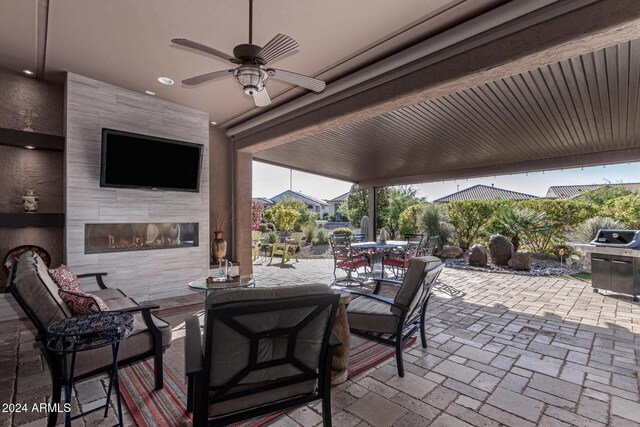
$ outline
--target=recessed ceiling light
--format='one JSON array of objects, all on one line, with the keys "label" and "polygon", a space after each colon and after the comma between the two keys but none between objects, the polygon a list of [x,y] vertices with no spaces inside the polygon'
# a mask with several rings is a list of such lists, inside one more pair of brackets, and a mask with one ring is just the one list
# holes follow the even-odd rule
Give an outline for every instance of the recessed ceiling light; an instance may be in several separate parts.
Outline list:
[{"label": "recessed ceiling light", "polygon": [[213,121],[209,122],[212,124],[210,125],[217,125],[217,122]]},{"label": "recessed ceiling light", "polygon": [[145,94],[153,96],[157,95],[156,94],[155,92],[149,90],[145,90]]},{"label": "recessed ceiling light", "polygon": [[26,145],[25,148],[30,150],[34,150],[36,147],[30,145]]},{"label": "recessed ceiling light", "polygon": [[26,69],[25,70],[24,68],[23,73],[27,75],[32,76],[35,74],[32,70]]},{"label": "recessed ceiling light", "polygon": [[174,83],[174,82],[171,78],[165,77],[159,77],[157,80],[161,83],[167,85],[173,85]]}]

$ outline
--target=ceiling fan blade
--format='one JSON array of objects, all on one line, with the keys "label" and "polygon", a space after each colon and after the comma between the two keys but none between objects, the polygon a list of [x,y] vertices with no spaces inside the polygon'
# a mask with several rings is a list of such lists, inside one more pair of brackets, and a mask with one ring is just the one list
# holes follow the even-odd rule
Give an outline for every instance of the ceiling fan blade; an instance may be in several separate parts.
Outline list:
[{"label": "ceiling fan blade", "polygon": [[260,51],[257,55],[267,63],[272,61],[286,54],[299,48],[299,44],[292,38],[283,34],[277,34],[274,38],[267,43]]},{"label": "ceiling fan blade", "polygon": [[268,106],[271,104],[271,100],[265,87],[261,91],[255,92],[253,94],[254,103],[256,107],[263,107]]},{"label": "ceiling fan blade", "polygon": [[268,73],[272,78],[296,85],[298,85],[316,92],[321,92],[325,89],[326,85],[324,81],[307,76],[288,71],[276,69],[269,69]]},{"label": "ceiling fan blade", "polygon": [[180,38],[176,38],[171,40],[173,43],[190,48],[213,55],[217,57],[222,59],[227,60],[233,63],[241,63],[234,56],[210,47],[187,39]]},{"label": "ceiling fan blade", "polygon": [[233,72],[233,68],[229,70],[224,70],[212,72],[186,79],[181,82],[186,85],[196,85],[218,78]]}]

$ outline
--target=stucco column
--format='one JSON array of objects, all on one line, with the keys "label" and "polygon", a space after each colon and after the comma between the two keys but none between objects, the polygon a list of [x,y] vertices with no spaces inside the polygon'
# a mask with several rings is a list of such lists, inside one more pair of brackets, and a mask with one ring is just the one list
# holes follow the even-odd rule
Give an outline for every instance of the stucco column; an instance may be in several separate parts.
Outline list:
[{"label": "stucco column", "polygon": [[233,258],[240,263],[240,274],[244,275],[248,274],[252,274],[251,219],[252,189],[252,154],[246,152],[234,151],[233,156],[233,209],[234,213],[233,218]]},{"label": "stucco column", "polygon": [[376,220],[376,187],[372,187],[368,189],[368,206],[369,226],[368,237],[367,235],[369,241],[376,241],[377,237]]},{"label": "stucco column", "polygon": [[232,203],[233,181],[232,167],[233,159],[233,146],[231,141],[222,130],[214,127],[210,127],[209,138],[210,142],[209,157],[210,167],[209,172],[210,230],[209,241],[214,240],[214,233],[219,228],[216,223],[220,220],[227,220],[225,225],[221,228],[227,241],[227,258],[237,260],[233,255],[233,231],[232,227],[233,221]]}]

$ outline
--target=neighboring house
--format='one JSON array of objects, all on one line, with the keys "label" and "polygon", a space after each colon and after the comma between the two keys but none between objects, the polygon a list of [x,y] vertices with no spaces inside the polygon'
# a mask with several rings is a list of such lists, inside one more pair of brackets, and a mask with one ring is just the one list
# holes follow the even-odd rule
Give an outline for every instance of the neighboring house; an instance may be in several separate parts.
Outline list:
[{"label": "neighboring house", "polygon": [[579,197],[584,193],[602,187],[625,188],[631,191],[640,191],[640,183],[621,183],[619,184],[602,184],[580,185],[553,186],[549,187],[546,197],[556,199],[566,199]]},{"label": "neighboring house", "polygon": [[268,209],[272,207],[275,202],[265,197],[257,197],[253,198],[253,201],[258,202],[259,202],[263,205],[264,209]]},{"label": "neighboring house", "polygon": [[346,200],[349,194],[349,192],[347,192],[326,202],[329,204],[329,211],[328,209],[329,215],[330,215],[335,217],[338,212],[338,210],[340,207]]},{"label": "neighboring house", "polygon": [[485,185],[476,185],[433,201],[433,203],[446,203],[454,201],[483,200],[526,200],[537,199],[537,196],[517,192]]},{"label": "neighboring house", "polygon": [[300,200],[307,204],[308,208],[312,211],[318,214],[321,218],[326,213],[328,213],[329,207],[328,203],[323,200],[294,191],[288,190],[270,198],[273,203],[277,203],[287,197],[290,197],[295,199]]}]

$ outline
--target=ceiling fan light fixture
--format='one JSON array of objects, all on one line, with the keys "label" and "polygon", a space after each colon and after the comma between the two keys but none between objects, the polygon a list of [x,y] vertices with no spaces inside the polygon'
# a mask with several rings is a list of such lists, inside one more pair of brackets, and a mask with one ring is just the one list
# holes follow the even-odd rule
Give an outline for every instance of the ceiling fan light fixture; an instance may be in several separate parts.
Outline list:
[{"label": "ceiling fan light fixture", "polygon": [[255,67],[239,67],[234,72],[234,76],[239,85],[243,87],[244,92],[248,95],[252,95],[263,90],[265,81],[268,77],[267,73],[262,69]]}]

